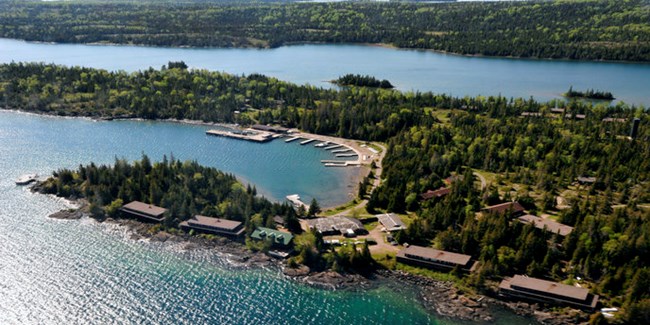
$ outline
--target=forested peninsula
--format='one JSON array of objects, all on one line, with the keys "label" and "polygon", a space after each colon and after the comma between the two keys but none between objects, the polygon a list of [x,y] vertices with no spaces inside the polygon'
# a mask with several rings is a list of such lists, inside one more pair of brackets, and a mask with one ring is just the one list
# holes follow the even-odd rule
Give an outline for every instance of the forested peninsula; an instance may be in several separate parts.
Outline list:
[{"label": "forested peninsula", "polygon": [[397,3],[350,2],[340,3],[229,3],[205,2],[173,3],[147,2],[129,3],[0,1],[0,37],[59,43],[107,43],[161,46],[221,47],[275,47],[298,43],[359,43],[388,44],[402,48],[427,49],[469,55],[504,56],[535,58],[594,60],[650,61],[650,7],[647,0],[608,1],[602,0],[582,1],[525,1],[521,2]]},{"label": "forested peninsula", "polygon": [[[577,101],[540,103],[531,99],[510,99],[502,97],[455,97],[430,93],[419,93],[362,87],[346,87],[337,91],[298,85],[259,75],[233,76],[224,73],[185,69],[184,64],[172,63],[162,68],[130,73],[41,64],[0,64],[0,105],[5,108],[39,113],[104,118],[193,119],[213,122],[272,123],[320,134],[387,143],[381,185],[369,193],[359,193],[369,200],[364,214],[395,212],[407,219],[407,227],[394,236],[399,243],[419,244],[473,256],[479,262],[477,270],[467,276],[453,275],[459,285],[484,293],[492,292],[501,279],[514,273],[580,285],[601,296],[602,305],[620,307],[616,321],[641,324],[650,314],[650,141],[650,116],[646,110],[621,103],[614,106]],[[300,242],[301,255],[292,261],[318,267],[355,268],[372,263],[386,268],[414,272],[423,271],[396,262],[393,254],[375,254],[369,263],[367,256],[344,249],[339,253],[354,259],[337,258],[320,247],[318,237],[310,234]],[[508,215],[486,212],[485,206],[517,201],[526,211],[572,227],[573,231],[563,235],[518,222]],[[243,189],[237,196],[226,195],[227,200],[249,209],[236,208],[232,218],[249,219],[257,213],[272,215],[269,204],[252,200]],[[85,169],[89,180],[88,166],[76,172],[62,172],[58,175],[77,185],[73,187],[55,185],[57,192],[85,188],[80,178]],[[178,209],[217,215],[227,210],[212,211],[189,201],[181,194]],[[449,191],[443,197],[425,199],[423,194],[442,187]],[[111,199],[119,197],[120,189],[107,187]],[[193,184],[196,172],[189,168],[188,184]],[[183,168],[176,161],[167,168]],[[125,173],[136,180],[141,176]]]}]

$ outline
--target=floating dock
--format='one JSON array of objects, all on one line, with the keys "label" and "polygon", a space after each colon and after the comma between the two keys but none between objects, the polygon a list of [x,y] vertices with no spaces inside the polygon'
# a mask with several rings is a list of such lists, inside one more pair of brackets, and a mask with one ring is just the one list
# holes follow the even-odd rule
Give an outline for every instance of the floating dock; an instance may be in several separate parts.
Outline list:
[{"label": "floating dock", "polygon": [[301,201],[300,197],[298,194],[295,194],[291,195],[287,195],[286,198],[288,200],[293,204],[295,208],[304,207],[306,211],[307,210],[309,209],[309,205],[308,205]]},{"label": "floating dock", "polygon": [[335,157],[339,158],[350,157],[354,157],[359,155],[356,153],[351,153],[345,154],[345,153],[343,154],[336,154]]},{"label": "floating dock", "polygon": [[344,148],[346,149],[341,149],[332,151],[332,153],[343,153],[348,152],[353,150],[349,148]]},{"label": "floating dock", "polygon": [[320,143],[315,145],[315,147],[324,147],[330,144],[328,143],[330,142],[322,142]]},{"label": "floating dock", "polygon": [[299,145],[305,145],[312,142],[316,140],[317,139],[308,139],[299,143],[301,144]]},{"label": "floating dock", "polygon": [[326,167],[344,167],[355,166],[359,166],[362,164],[358,161],[350,161],[330,160],[323,160],[320,162],[324,163],[325,168]]},{"label": "floating dock", "polygon": [[271,133],[264,132],[246,131],[248,130],[241,131],[235,130],[231,131],[217,130],[207,130],[206,134],[215,136],[219,136],[237,139],[250,141],[257,142],[261,143],[271,141],[273,138]]},{"label": "floating dock", "polygon": [[342,147],[342,145],[337,144],[324,148],[324,150],[330,150]]},{"label": "floating dock", "polygon": [[290,138],[284,141],[287,143],[293,142],[294,141],[300,139],[300,137],[294,137]]}]

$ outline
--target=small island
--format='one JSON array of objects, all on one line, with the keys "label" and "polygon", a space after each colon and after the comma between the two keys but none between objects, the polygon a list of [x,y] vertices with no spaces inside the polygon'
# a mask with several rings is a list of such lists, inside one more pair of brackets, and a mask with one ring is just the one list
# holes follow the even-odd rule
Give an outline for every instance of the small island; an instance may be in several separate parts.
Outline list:
[{"label": "small island", "polygon": [[338,79],[331,81],[335,84],[341,86],[348,86],[367,87],[374,88],[391,89],[395,87],[386,79],[380,80],[374,77],[366,75],[354,74],[345,74],[347,75],[341,76]]},{"label": "small island", "polygon": [[567,92],[562,95],[568,98],[578,98],[596,100],[601,100],[610,101],[615,99],[611,92],[589,89],[586,91],[578,91],[574,90],[572,85]]}]

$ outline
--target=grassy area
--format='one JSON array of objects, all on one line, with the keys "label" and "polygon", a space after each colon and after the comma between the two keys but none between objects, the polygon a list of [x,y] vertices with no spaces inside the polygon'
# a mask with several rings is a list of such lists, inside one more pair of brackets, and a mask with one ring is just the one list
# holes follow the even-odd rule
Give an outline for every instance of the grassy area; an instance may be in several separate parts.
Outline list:
[{"label": "grassy area", "polygon": [[368,231],[370,231],[376,228],[379,223],[376,220],[375,222],[367,223],[369,224],[364,224],[364,228]]},{"label": "grassy area", "polygon": [[[358,199],[354,199],[342,205],[338,206],[334,208],[328,209],[320,213],[319,216],[331,216],[346,210],[352,208],[358,204],[359,203]],[[365,208],[364,211],[362,212],[365,212]]]}]

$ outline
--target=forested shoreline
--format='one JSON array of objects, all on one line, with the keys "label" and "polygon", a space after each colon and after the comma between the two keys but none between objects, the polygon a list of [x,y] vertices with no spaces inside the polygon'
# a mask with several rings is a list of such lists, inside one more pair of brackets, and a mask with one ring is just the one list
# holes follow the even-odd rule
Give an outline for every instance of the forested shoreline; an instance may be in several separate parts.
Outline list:
[{"label": "forested shoreline", "polygon": [[[502,97],[473,97],[458,98],[430,93],[405,93],[393,90],[358,87],[330,90],[293,84],[260,75],[238,76],[200,70],[187,70],[183,64],[173,62],[159,70],[152,69],[131,73],[52,65],[12,63],[0,66],[0,105],[6,108],[66,116],[165,118],[191,119],[215,122],[274,123],[311,132],[361,140],[386,142],[388,149],[384,160],[381,186],[371,192],[367,208],[370,213],[390,211],[409,215],[412,220],[407,228],[395,237],[401,243],[415,243],[472,255],[481,263],[477,272],[463,279],[464,283],[480,290],[489,290],[500,278],[517,273],[572,283],[578,278],[609,305],[623,307],[620,320],[635,323],[650,313],[650,245],[647,237],[650,232],[650,214],[646,206],[650,201],[650,116],[646,110],[620,103],[615,106],[595,105],[579,101],[542,103],[529,99],[509,99]],[[545,214],[576,229],[566,238],[514,222],[504,215],[475,218],[483,206],[517,200],[532,214]],[[308,236],[302,241],[300,263],[333,267],[349,267],[354,264],[338,264],[345,259],[333,255],[322,257],[317,237]],[[450,187],[451,193],[440,200],[421,201],[419,194],[443,186]],[[474,170],[492,178],[484,189],[474,184]],[[634,138],[628,138],[631,120],[640,118],[639,132]],[[377,256],[378,263],[395,268],[394,259]],[[594,178],[593,185],[580,185],[575,181],[580,177]],[[459,180],[448,185],[445,181],[451,174]],[[563,208],[556,200],[564,197]]]},{"label": "forested shoreline", "polygon": [[0,1],[0,37],[60,43],[106,43],[160,46],[223,47],[276,47],[289,44],[314,42],[327,43],[362,43],[389,44],[402,48],[425,49],[471,55],[590,60],[650,61],[650,7],[646,0],[612,1],[591,0],[587,1],[555,1],[436,3],[354,3],[217,3],[213,2],[167,3],[26,2],[20,1]]}]

